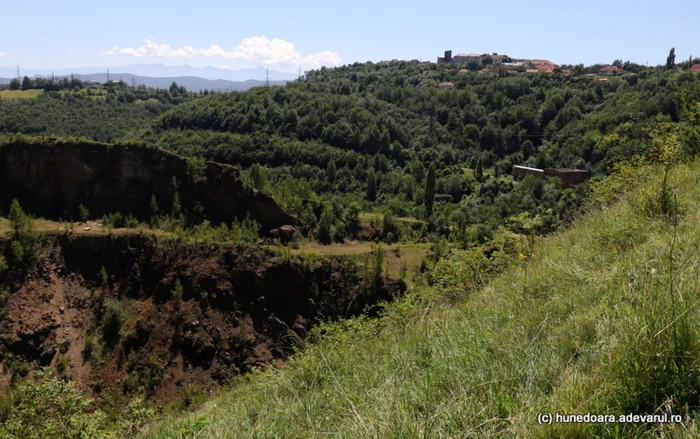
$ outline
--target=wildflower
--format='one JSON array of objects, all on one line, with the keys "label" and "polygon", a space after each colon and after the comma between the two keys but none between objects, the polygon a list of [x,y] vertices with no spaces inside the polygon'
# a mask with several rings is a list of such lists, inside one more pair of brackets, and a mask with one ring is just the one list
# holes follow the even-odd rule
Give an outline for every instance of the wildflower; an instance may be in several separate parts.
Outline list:
[{"label": "wildflower", "polygon": [[519,255],[519,259],[522,261],[526,259],[528,257],[523,254],[521,252]]}]

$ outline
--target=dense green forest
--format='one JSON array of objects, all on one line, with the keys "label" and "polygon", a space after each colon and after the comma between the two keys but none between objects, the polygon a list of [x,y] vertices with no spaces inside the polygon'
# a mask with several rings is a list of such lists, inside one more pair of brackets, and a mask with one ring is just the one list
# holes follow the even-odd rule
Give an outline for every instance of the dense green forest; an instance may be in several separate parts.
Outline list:
[{"label": "dense green forest", "polygon": [[[71,81],[66,80],[62,82],[49,82],[36,84],[37,88],[42,88],[46,91],[35,99],[0,99],[0,134],[48,135],[82,137],[97,141],[110,142],[122,139],[134,138],[138,129],[159,115],[179,104],[193,99],[198,96],[174,84],[167,90],[150,89],[143,86],[133,88],[122,82],[110,82],[98,88],[85,88],[79,80]],[[30,89],[36,85],[31,83]]]},{"label": "dense green forest", "polygon": [[[138,186],[142,216],[103,209],[101,220],[76,199],[75,214],[54,222],[25,215],[18,201],[11,202],[0,259],[0,318],[10,311],[24,318],[22,295],[32,296],[40,306],[65,316],[82,306],[95,314],[88,326],[74,326],[67,320],[24,338],[35,356],[16,350],[0,351],[9,391],[0,396],[0,437],[65,437],[64,426],[90,437],[237,437],[241,431],[283,437],[307,436],[323,431],[358,437],[458,436],[468,429],[476,436],[538,436],[534,428],[537,412],[604,413],[692,413],[699,403],[697,361],[700,343],[689,312],[697,305],[697,213],[700,136],[700,77],[688,71],[689,63],[650,67],[615,61],[625,72],[604,79],[596,74],[600,66],[575,66],[549,74],[511,75],[496,65],[485,72],[415,61],[357,64],[313,71],[284,87],[261,87],[234,93],[191,93],[174,83],[167,91],[129,86],[121,81],[91,88],[77,82],[13,84],[23,90],[41,89],[36,98],[0,100],[0,145],[88,145],[97,140],[104,151],[141,147],[176,160],[181,174]],[[340,261],[349,273],[363,273],[369,291],[379,291],[385,275],[405,287],[401,296],[386,296],[370,313],[340,321],[314,321],[268,312],[269,297],[287,310],[299,297],[284,303],[294,265],[259,277],[272,258],[310,269],[324,257]],[[176,372],[214,374],[222,371],[178,363],[178,349],[190,349],[193,358],[222,349],[220,327],[247,305],[252,319],[231,326],[230,338],[256,352],[267,340],[244,337],[245,326],[293,340],[288,367],[275,369],[284,355],[264,358],[234,372],[245,375],[226,393],[191,417],[169,419],[142,430],[155,416],[197,407],[206,397],[201,388],[180,384],[167,409],[149,397]],[[240,212],[275,202],[240,182],[241,175],[250,186],[269,194],[300,222],[288,215],[267,235],[250,216],[211,226],[201,193]],[[651,431],[647,425],[561,424],[549,437],[636,437]],[[565,189],[558,178],[515,180],[512,166],[575,168],[590,171],[592,179]],[[244,299],[249,287],[227,285],[221,263],[253,248],[270,252],[236,276],[261,287],[260,294]],[[88,362],[126,372],[122,386],[104,391],[115,376],[69,376]],[[135,262],[107,270],[97,257],[110,258],[93,245],[114,245],[121,233],[123,247],[112,251]],[[236,195],[217,189],[236,185],[255,202],[235,208]],[[70,344],[44,335],[65,328],[81,329]],[[83,238],[85,247],[62,255],[49,234],[67,246]],[[698,424],[691,418],[676,437],[697,437]],[[230,308],[204,326],[215,302]],[[344,288],[331,273],[322,283],[330,292]],[[232,165],[230,181],[207,160]],[[152,351],[167,339],[173,342],[168,355]],[[225,256],[207,253],[217,247],[236,244]],[[153,250],[138,250],[134,238],[154,243]],[[165,276],[159,257],[168,258],[174,270]],[[172,323],[171,329],[154,332],[151,322]],[[304,289],[319,293],[319,283],[309,284]],[[452,82],[453,89],[439,89],[440,82]],[[71,167],[62,178],[78,178]],[[125,351],[112,349],[120,339]],[[53,343],[53,352],[38,349]],[[571,230],[551,233],[573,223]],[[192,289],[201,275],[201,289]]]},{"label": "dense green forest", "polygon": [[[366,63],[309,72],[305,78],[281,88],[259,88],[243,93],[221,94],[186,103],[158,117],[141,135],[143,139],[175,152],[248,168],[255,185],[271,192],[283,205],[310,223],[316,220],[306,203],[317,199],[334,204],[340,240],[348,220],[339,205],[386,213],[396,217],[414,217],[428,222],[416,232],[418,238],[445,236],[462,243],[487,240],[499,227],[525,215],[537,232],[548,232],[569,221],[586,196],[587,183],[572,189],[562,189],[557,179],[514,181],[510,176],[513,164],[537,167],[568,167],[591,170],[595,177],[609,173],[619,161],[645,151],[651,127],[660,121],[676,122],[681,119],[678,91],[697,88],[697,78],[685,69],[672,70],[626,65],[632,72],[604,81],[593,75],[540,74],[532,77],[461,73],[458,68],[413,61],[385,65]],[[434,193],[451,195],[452,202],[433,202]],[[437,82],[453,81],[455,89],[438,91]],[[435,167],[434,181],[429,180],[431,164]]]},{"label": "dense green forest", "polygon": [[[570,221],[586,198],[588,183],[564,190],[558,179],[514,181],[510,174],[514,164],[536,167],[568,167],[590,170],[596,179],[611,172],[620,161],[646,151],[655,123],[681,121],[680,95],[696,93],[698,79],[681,65],[677,69],[651,68],[625,62],[625,74],[603,80],[584,69],[574,69],[575,74],[504,75],[501,69],[488,74],[460,71],[460,67],[414,61],[385,64],[359,63],[334,69],[318,69],[284,87],[256,88],[249,91],[207,95],[190,93],[175,84],[167,90],[134,89],[123,83],[109,83],[103,96],[90,96],[87,90],[49,92],[33,100],[0,100],[0,132],[84,137],[101,141],[136,139],[185,155],[243,167],[251,184],[272,194],[286,209],[295,214],[319,236],[331,229],[331,241],[357,237],[357,214],[363,210],[387,214],[376,238],[433,240],[441,236],[465,245],[490,239],[499,227],[509,225],[517,231],[525,222],[534,233],[547,233]],[[410,228],[397,226],[392,218],[416,217]],[[438,90],[438,82],[453,81],[454,89]]]}]

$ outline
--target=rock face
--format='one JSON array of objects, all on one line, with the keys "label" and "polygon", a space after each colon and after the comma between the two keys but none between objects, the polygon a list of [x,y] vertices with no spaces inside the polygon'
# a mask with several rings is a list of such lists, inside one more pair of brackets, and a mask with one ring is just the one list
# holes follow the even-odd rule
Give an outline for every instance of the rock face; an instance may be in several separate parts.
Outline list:
[{"label": "rock face", "polygon": [[151,197],[155,197],[161,212],[171,213],[177,193],[183,212],[190,213],[203,210],[204,216],[214,224],[224,222],[229,223],[235,218],[243,219],[248,214],[261,225],[263,233],[280,226],[297,223],[296,219],[282,210],[271,197],[244,184],[236,168],[209,162],[197,162],[157,149],[134,145],[110,145],[71,139],[33,139],[0,146],[0,212],[6,213],[12,199],[17,198],[25,210],[35,215],[55,219],[78,218],[78,206],[85,205],[93,218],[118,211],[125,215],[130,214],[145,221],[151,214]]}]

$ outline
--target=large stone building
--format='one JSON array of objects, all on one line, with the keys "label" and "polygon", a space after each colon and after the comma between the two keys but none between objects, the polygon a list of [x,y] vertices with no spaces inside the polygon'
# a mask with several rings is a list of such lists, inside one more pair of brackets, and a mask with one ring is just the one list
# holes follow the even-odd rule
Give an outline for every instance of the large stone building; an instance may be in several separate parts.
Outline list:
[{"label": "large stone building", "polygon": [[471,60],[475,60],[480,63],[486,56],[490,56],[493,64],[502,64],[506,56],[504,55],[499,55],[498,53],[494,53],[490,55],[486,54],[466,53],[460,53],[452,57],[452,50],[445,51],[445,52],[443,57],[438,57],[437,62],[439,64],[447,63],[451,63],[460,65],[465,64]]}]

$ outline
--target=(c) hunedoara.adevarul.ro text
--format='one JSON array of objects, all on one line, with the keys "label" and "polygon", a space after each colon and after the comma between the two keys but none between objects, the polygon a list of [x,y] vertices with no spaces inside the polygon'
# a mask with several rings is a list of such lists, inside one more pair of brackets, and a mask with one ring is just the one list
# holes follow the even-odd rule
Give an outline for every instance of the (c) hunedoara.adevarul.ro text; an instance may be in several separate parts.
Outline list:
[{"label": "(c) hunedoara.adevarul.ro text", "polygon": [[581,414],[539,413],[537,419],[538,424],[543,425],[549,425],[557,423],[678,423],[682,422],[682,416],[667,413],[661,414],[647,414],[643,415],[633,414],[618,415],[606,414]]}]

